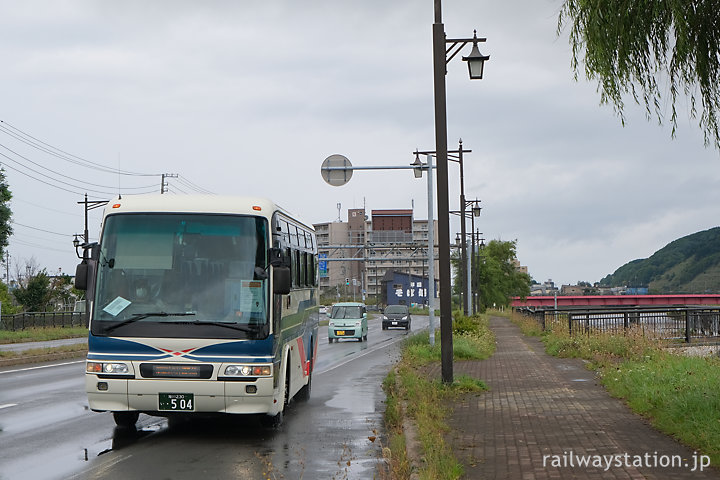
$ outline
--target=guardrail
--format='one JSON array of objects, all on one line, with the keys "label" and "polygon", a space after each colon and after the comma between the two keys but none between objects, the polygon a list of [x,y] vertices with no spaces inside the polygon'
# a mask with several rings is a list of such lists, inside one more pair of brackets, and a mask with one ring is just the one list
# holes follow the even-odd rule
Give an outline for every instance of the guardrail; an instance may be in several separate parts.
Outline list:
[{"label": "guardrail", "polygon": [[590,334],[594,332],[615,333],[623,333],[632,328],[640,328],[645,332],[651,332],[659,338],[673,340],[682,340],[688,343],[699,339],[707,341],[720,342],[720,308],[716,307],[687,307],[650,308],[636,307],[593,309],[542,309],[538,310],[520,309],[521,313],[534,316],[544,330],[550,322],[566,326],[571,334]]},{"label": "guardrail", "polygon": [[73,327],[88,326],[85,314],[80,312],[24,312],[19,314],[7,315],[3,315],[0,319],[0,330],[16,331],[31,328],[64,327]]}]

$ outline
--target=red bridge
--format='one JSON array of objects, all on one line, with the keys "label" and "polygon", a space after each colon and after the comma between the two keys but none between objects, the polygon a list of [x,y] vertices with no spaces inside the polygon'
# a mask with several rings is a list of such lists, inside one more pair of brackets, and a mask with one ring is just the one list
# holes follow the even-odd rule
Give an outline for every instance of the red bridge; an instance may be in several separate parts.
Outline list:
[{"label": "red bridge", "polygon": [[720,295],[712,294],[688,294],[684,295],[615,295],[593,296],[531,296],[522,301],[519,297],[514,297],[511,303],[511,307],[554,307],[557,299],[557,307],[580,306],[617,306],[652,305],[720,305]]}]

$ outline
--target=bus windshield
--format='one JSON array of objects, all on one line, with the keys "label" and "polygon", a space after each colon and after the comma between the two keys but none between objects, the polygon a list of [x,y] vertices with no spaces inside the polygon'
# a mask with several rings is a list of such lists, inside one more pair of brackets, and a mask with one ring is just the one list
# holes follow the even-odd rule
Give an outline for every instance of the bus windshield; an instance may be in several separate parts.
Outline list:
[{"label": "bus windshield", "polygon": [[268,314],[267,245],[267,222],[264,218],[234,215],[182,214],[128,214],[111,215],[106,218],[101,241],[91,332],[95,335],[196,338],[265,338],[269,332]]}]

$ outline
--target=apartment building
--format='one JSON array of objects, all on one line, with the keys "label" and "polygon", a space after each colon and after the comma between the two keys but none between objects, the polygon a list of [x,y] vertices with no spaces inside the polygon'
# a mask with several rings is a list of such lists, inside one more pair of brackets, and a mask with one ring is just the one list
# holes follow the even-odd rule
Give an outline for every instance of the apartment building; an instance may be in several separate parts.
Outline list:
[{"label": "apartment building", "polygon": [[[383,277],[389,272],[400,272],[420,277],[427,277],[428,273],[427,247],[428,239],[428,220],[414,220],[413,209],[373,210],[368,217],[364,209],[348,209],[348,222],[332,222],[315,224],[320,260],[320,285],[321,293],[335,293],[343,295],[357,295],[358,299],[364,298],[373,300],[380,297],[383,289]],[[435,252],[435,272],[439,271],[437,246]],[[436,233],[434,243],[438,244]],[[437,232],[437,222],[435,222],[435,232]]]}]

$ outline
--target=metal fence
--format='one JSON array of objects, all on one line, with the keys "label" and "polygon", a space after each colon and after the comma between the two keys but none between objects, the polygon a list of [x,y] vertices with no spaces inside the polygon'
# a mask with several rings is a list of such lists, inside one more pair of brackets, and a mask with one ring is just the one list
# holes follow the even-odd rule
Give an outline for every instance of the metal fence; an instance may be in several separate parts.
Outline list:
[{"label": "metal fence", "polygon": [[589,334],[598,332],[616,334],[623,334],[632,328],[639,329],[658,338],[673,340],[681,340],[689,343],[696,340],[720,342],[720,307],[673,307],[657,308],[629,307],[615,308],[608,307],[603,309],[541,310],[526,310],[521,313],[534,316],[544,330],[550,324],[562,325],[572,334]]},{"label": "metal fence", "polygon": [[82,326],[87,327],[87,323],[86,314],[79,312],[25,312],[12,315],[3,315],[0,319],[0,330],[17,331],[29,328],[68,327],[78,327]]}]

